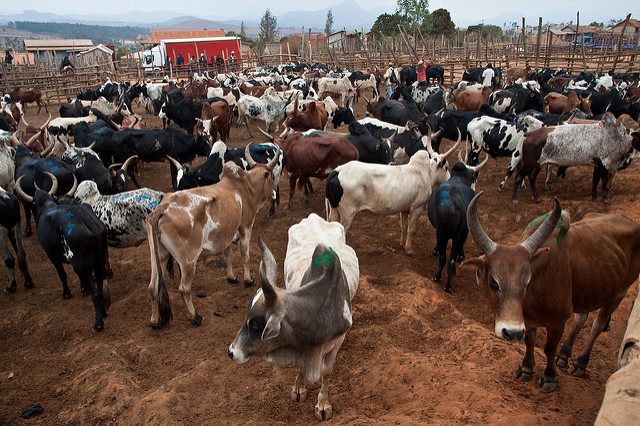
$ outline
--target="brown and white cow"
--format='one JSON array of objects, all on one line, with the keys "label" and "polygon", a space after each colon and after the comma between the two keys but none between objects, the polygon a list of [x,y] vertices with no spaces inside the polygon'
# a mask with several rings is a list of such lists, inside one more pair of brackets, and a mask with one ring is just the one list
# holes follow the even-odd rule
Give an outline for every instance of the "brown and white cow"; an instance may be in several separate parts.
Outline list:
[{"label": "brown and white cow", "polygon": [[18,88],[9,93],[14,102],[21,102],[25,110],[26,108],[26,103],[36,103],[38,106],[38,115],[43,105],[45,108],[45,110],[48,114],[47,104],[42,98],[42,92],[37,89],[33,89],[25,90],[21,88]]},{"label": "brown and white cow", "polygon": [[205,101],[203,105],[200,119],[196,119],[197,123],[196,128],[196,135],[204,134],[209,136],[210,144],[211,145],[218,140],[225,142],[229,137],[231,117],[231,110],[228,104],[222,100],[210,103]]},{"label": "brown and white cow", "polygon": [[251,158],[248,145],[244,154],[252,170],[246,171],[230,161],[224,165],[222,179],[217,184],[180,191],[166,195],[160,204],[147,219],[146,224],[151,257],[151,277],[149,288],[152,299],[151,327],[159,328],[170,323],[171,311],[167,289],[164,281],[172,258],[178,263],[181,275],[179,290],[184,299],[190,321],[199,326],[203,319],[195,310],[191,296],[191,287],[195,274],[197,260],[203,252],[210,255],[224,252],[227,269],[227,281],[234,283],[239,280],[233,273],[231,243],[239,239],[245,286],[255,285],[249,270],[249,245],[254,221],[258,210],[273,194],[273,170],[280,156],[280,150],[268,164],[258,164]]},{"label": "brown and white cow", "polygon": [[288,232],[289,239],[284,266],[285,289],[277,287],[278,271],[274,256],[263,242],[259,240],[263,261],[260,266],[260,279],[262,287],[250,303],[245,319],[228,351],[229,357],[239,363],[246,363],[251,356],[257,356],[279,365],[296,365],[300,369],[290,395],[295,402],[304,402],[308,394],[305,384],[312,384],[320,378],[322,383],[315,410],[317,420],[329,420],[332,416],[333,410],[329,400],[328,380],[338,351],[343,343],[346,331],[352,326],[351,303],[357,289],[359,280],[359,265],[355,251],[346,244],[344,228],[338,223],[330,223],[313,213],[298,224],[292,226]]},{"label": "brown and white cow", "polygon": [[591,94],[586,98],[578,96],[575,91],[572,91],[566,96],[559,93],[552,92],[545,96],[544,98],[548,108],[548,112],[554,114],[566,114],[575,108],[577,108],[588,115],[593,115],[591,109]]},{"label": "brown and white cow", "polygon": [[318,80],[318,88],[317,92],[320,99],[322,99],[329,94],[340,95],[340,101],[339,105],[345,105],[345,100],[356,94],[356,89],[347,77],[337,78],[323,77]]},{"label": "brown and white cow", "polygon": [[323,103],[314,101],[306,105],[306,109],[303,111],[298,111],[298,99],[296,98],[292,112],[286,118],[283,123],[285,129],[279,137],[282,138],[294,131],[302,132],[313,129],[324,130],[327,123],[328,117],[327,112]]},{"label": "brown and white cow", "polygon": [[577,335],[587,319],[588,313],[599,309],[584,351],[569,370],[570,375],[584,376],[594,342],[640,272],[640,226],[626,216],[619,214],[588,214],[579,222],[569,224],[569,216],[562,211],[559,200],[555,197],[555,206],[552,212],[535,220],[527,227],[519,244],[505,245],[493,242],[482,229],[477,217],[477,201],[482,192],[474,197],[467,210],[467,221],[471,235],[485,255],[467,260],[462,264],[476,267],[476,281],[483,286],[488,297],[495,319],[495,335],[506,340],[525,339],[526,353],[515,375],[525,382],[533,377],[535,364],[534,355],[538,327],[545,327],[547,339],[543,349],[547,359],[545,371],[536,384],[546,393],[557,389],[556,356],[566,321],[575,313],[575,326],[557,357],[558,365],[565,368]]},{"label": "brown and white cow", "polygon": [[483,87],[481,92],[479,93],[474,90],[467,89],[457,95],[456,100],[456,106],[458,110],[465,111],[478,111],[481,105],[488,102],[489,95],[492,93],[492,89],[489,87]]}]

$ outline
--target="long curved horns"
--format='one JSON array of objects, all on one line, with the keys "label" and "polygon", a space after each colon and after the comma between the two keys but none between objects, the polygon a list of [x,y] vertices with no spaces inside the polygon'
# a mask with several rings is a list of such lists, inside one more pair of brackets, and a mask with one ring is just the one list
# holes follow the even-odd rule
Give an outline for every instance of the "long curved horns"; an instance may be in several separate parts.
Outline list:
[{"label": "long curved horns", "polygon": [[254,168],[256,164],[255,160],[252,157],[250,153],[250,148],[251,144],[248,144],[245,148],[245,154],[244,152],[245,158],[250,168]]},{"label": "long curved horns", "polygon": [[122,166],[121,169],[121,170],[126,171],[131,164],[138,158],[138,155],[134,155],[130,157],[129,157]]},{"label": "long curved horns", "polygon": [[[67,193],[66,195],[70,196],[68,197],[73,197],[73,195],[74,195],[78,185],[78,182],[76,177],[73,173],[72,175],[74,180],[74,183],[72,187]],[[55,181],[56,183],[56,188],[57,186],[57,181]]]},{"label": "long curved horns", "polygon": [[50,141],[49,145],[48,145],[44,151],[40,153],[40,157],[43,158],[49,155],[53,149],[55,145],[56,141]]},{"label": "long curved horns", "polygon": [[274,286],[277,279],[277,269],[274,257],[271,252],[259,236],[259,244],[263,259],[260,263],[259,272],[262,290],[265,301],[265,307],[270,308],[277,302],[277,294]]},{"label": "long curved horns", "polygon": [[432,142],[432,132],[431,128],[429,124],[427,124],[427,142],[426,147],[427,151],[431,157],[437,155],[433,150],[431,140]]},{"label": "long curved horns", "polygon": [[557,197],[554,197],[555,205],[553,210],[551,213],[532,235],[531,235],[523,242],[520,244],[527,250],[531,256],[543,245],[546,240],[552,233],[560,218],[562,211],[561,203]]},{"label": "long curved horns", "polygon": [[25,176],[20,176],[16,182],[16,186],[15,187],[16,191],[21,198],[25,201],[29,203],[33,203],[33,197],[30,196],[24,192],[21,186],[21,182],[24,177]]},{"label": "long curved horns", "polygon": [[467,211],[467,224],[470,232],[474,240],[481,250],[489,257],[496,249],[496,243],[490,239],[483,229],[478,220],[477,213],[477,199],[484,193],[481,191],[474,197],[468,206]]},{"label": "long curved horns", "polygon": [[258,130],[266,136],[272,142],[274,141],[274,137],[269,134],[262,129],[258,126],[257,125]]},{"label": "long curved horns", "polygon": [[42,133],[42,130],[40,130],[30,138],[24,145],[29,148],[30,148],[33,143],[37,140]]},{"label": "long curved horns", "polygon": [[[167,159],[179,170],[183,169],[183,168],[182,164],[172,157],[168,155],[166,155]],[[130,157],[127,161],[129,161]],[[124,167],[124,163],[123,166],[121,167]],[[126,165],[126,160],[125,162]]]},{"label": "long curved horns", "polygon": [[445,159],[454,152],[461,142],[461,133],[459,129],[458,130],[458,138],[456,142],[448,151],[443,154],[442,154],[438,156],[442,159]]},{"label": "long curved horns", "polygon": [[472,166],[466,165],[467,168],[472,171],[477,172],[488,163],[489,157],[488,153],[485,153],[486,157],[485,158],[481,163],[476,166]]},{"label": "long curved horns", "polygon": [[52,119],[52,116],[50,112],[47,120],[40,128],[40,130],[44,130],[48,125]]},{"label": "long curved horns", "polygon": [[278,146],[276,154],[273,159],[268,162],[267,167],[269,171],[272,171],[276,165],[278,161],[281,154],[281,150]]}]

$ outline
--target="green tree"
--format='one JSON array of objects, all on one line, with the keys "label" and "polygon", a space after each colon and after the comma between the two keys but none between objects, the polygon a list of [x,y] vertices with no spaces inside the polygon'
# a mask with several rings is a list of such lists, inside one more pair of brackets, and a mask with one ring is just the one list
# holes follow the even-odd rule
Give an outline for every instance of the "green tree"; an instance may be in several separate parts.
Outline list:
[{"label": "green tree", "polygon": [[333,27],[334,19],[331,7],[328,11],[327,16],[325,27],[325,36],[328,36],[333,33]]},{"label": "green tree", "polygon": [[246,37],[246,28],[244,23],[242,20],[241,24],[240,33],[241,37]]},{"label": "green tree", "polygon": [[441,8],[432,12],[431,16],[433,20],[433,26],[432,33],[435,34],[449,36],[455,31],[455,25],[451,19],[449,11],[445,9]]},{"label": "green tree", "polygon": [[604,24],[602,23],[596,22],[598,21],[594,21],[590,23],[589,26],[598,27],[604,27]]},{"label": "green tree", "polygon": [[412,30],[417,26],[421,26],[424,20],[430,15],[428,10],[429,4],[428,0],[397,0],[397,10],[404,19],[406,24],[409,28],[408,29]]},{"label": "green tree", "polygon": [[277,18],[272,14],[268,8],[267,8],[262,18],[259,26],[260,32],[260,38],[264,44],[265,43],[274,42],[278,36],[277,23]]},{"label": "green tree", "polygon": [[393,14],[387,14],[387,13],[379,15],[376,20],[371,29],[371,33],[376,33],[380,32],[386,36],[390,36],[393,37],[399,35],[398,24],[403,23],[403,17],[397,12]]}]

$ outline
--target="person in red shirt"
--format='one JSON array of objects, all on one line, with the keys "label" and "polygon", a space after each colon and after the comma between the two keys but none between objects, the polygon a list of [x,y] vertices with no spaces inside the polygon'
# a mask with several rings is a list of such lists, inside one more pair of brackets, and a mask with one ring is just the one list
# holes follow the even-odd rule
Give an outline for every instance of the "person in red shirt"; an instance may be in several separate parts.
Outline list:
[{"label": "person in red shirt", "polygon": [[420,82],[425,81],[426,77],[425,72],[426,74],[426,66],[425,66],[423,61],[419,60],[418,64],[416,67],[417,81]]}]

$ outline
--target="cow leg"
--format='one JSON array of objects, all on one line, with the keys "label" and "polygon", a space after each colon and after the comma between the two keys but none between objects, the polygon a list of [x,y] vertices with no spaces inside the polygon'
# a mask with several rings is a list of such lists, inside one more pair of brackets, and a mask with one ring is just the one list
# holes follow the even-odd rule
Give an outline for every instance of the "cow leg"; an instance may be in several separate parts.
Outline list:
[{"label": "cow leg", "polygon": [[4,261],[4,263],[8,271],[8,276],[9,286],[5,288],[5,293],[14,293],[17,287],[15,279],[15,260],[9,249],[7,245],[7,241],[9,230],[3,227],[0,227],[0,252]]},{"label": "cow leg", "polygon": [[227,272],[226,270],[226,278],[228,282],[233,284],[238,283],[238,278],[233,272],[233,255],[231,245],[230,245],[225,249],[224,254]]},{"label": "cow leg", "polygon": [[601,169],[600,174],[602,182],[602,198],[604,203],[610,203],[611,201],[609,197],[609,193],[608,189],[609,183],[609,172],[605,169]]},{"label": "cow leg", "polygon": [[547,339],[544,347],[544,351],[547,359],[546,366],[543,376],[538,379],[537,386],[544,392],[552,392],[556,390],[558,386],[557,377],[557,371],[555,362],[555,358],[558,348],[559,343],[562,337],[564,329],[564,322],[561,322],[560,325],[554,328],[548,327],[546,328],[547,332]]},{"label": "cow leg", "polygon": [[201,325],[204,318],[197,313],[193,304],[191,293],[191,288],[195,273],[196,270],[195,263],[191,264],[180,264],[181,280],[178,290],[182,295],[188,312],[190,322],[195,325]]},{"label": "cow leg", "polygon": [[587,366],[589,362],[590,354],[596,339],[609,323],[610,316],[616,309],[623,299],[624,295],[604,306],[599,310],[598,314],[593,323],[588,341],[586,346],[582,353],[568,370],[568,373],[579,377],[583,377]]},{"label": "cow leg", "polygon": [[[91,273],[91,268],[94,267],[94,263],[99,259],[91,259],[91,263],[83,262],[73,262],[72,266],[80,281],[81,288],[86,290],[91,297],[94,306],[95,314],[95,321],[93,329],[96,332],[102,331],[104,327],[103,320],[103,315],[105,311],[102,298],[102,292],[100,291],[102,287],[102,279],[104,279],[104,274],[102,274],[98,290],[95,285],[93,277]],[[104,269],[104,265],[102,265],[103,271]]]},{"label": "cow leg", "polygon": [[572,353],[572,349],[578,334],[583,327],[588,317],[588,313],[575,313],[574,316],[574,325],[570,334],[565,343],[561,348],[559,352],[556,357],[556,363],[559,367],[566,368],[568,365],[568,358],[570,358]]},{"label": "cow leg", "polygon": [[541,170],[541,166],[536,166],[535,170],[530,171],[528,175],[529,183],[531,188],[533,200],[537,203],[541,202],[541,198],[539,196],[537,192],[536,185],[536,180],[538,175]]},{"label": "cow leg", "polygon": [[517,378],[521,381],[529,381],[533,376],[533,369],[535,366],[535,354],[534,352],[537,340],[537,328],[527,328],[524,339],[526,348],[525,355],[522,361],[515,370],[515,378]]},{"label": "cow leg", "polygon": [[292,388],[291,393],[291,397],[293,401],[298,402],[305,402],[308,396],[308,392],[305,385],[305,381],[302,372],[299,371],[297,374],[294,386]]},{"label": "cow leg", "polygon": [[452,293],[453,291],[451,282],[452,278],[456,276],[456,266],[455,262],[460,256],[464,256],[462,249],[467,237],[468,233],[468,228],[464,227],[460,231],[456,238],[452,243],[452,247],[449,262],[447,268],[447,281],[444,290],[449,293]]},{"label": "cow leg", "polygon": [[344,340],[345,336],[344,334],[338,338],[333,348],[325,355],[322,366],[321,375],[321,388],[318,397],[318,401],[315,407],[315,413],[316,417],[319,421],[328,420],[333,416],[332,407],[329,400],[328,382],[335,360],[336,355]]},{"label": "cow leg", "polygon": [[26,254],[23,247],[20,226],[20,221],[19,219],[14,229],[9,231],[9,239],[13,246],[17,256],[18,262],[18,266],[23,275],[24,279],[24,285],[26,289],[30,289],[34,288],[34,284],[29,272],[27,263],[26,258]]},{"label": "cow leg", "polygon": [[517,190],[520,185],[524,180],[524,178],[527,174],[525,170],[519,165],[517,168],[516,177],[515,175],[511,198],[513,203],[517,203]]},{"label": "cow leg", "polygon": [[409,212],[407,227],[407,232],[406,239],[405,250],[408,255],[414,255],[415,253],[412,247],[412,237],[416,227],[420,215],[424,209],[424,205],[416,208]]},{"label": "cow leg", "polygon": [[400,243],[401,247],[405,247],[407,230],[408,224],[408,212],[400,212],[400,220],[401,230]]},{"label": "cow leg", "polygon": [[[149,239],[150,250],[151,254],[151,276],[148,290],[152,299],[152,313],[150,321],[150,326],[153,328],[161,328],[162,324],[158,300],[160,296],[159,278],[168,276],[168,263],[170,256],[167,250],[160,242],[156,240],[159,245],[158,249],[159,259],[159,264],[156,264],[153,245],[155,239]],[[149,236],[151,232],[149,223],[147,223],[147,230]]]},{"label": "cow leg", "polygon": [[249,267],[249,260],[250,262],[249,253],[251,233],[246,231],[240,230],[240,236],[239,240],[240,244],[241,256],[244,273],[244,283],[245,287],[250,287],[255,285],[255,281],[256,280],[252,279]]},{"label": "cow leg", "polygon": [[[437,243],[436,241],[436,247],[434,250],[434,254],[436,251],[439,258],[439,262],[438,267],[432,279],[433,281],[437,282],[441,282],[441,274],[446,262],[446,250],[448,239],[445,234],[446,230],[442,229],[445,227],[441,227],[436,230]],[[446,292],[446,286],[445,289]]]},{"label": "cow leg", "polygon": [[62,299],[67,299],[71,298],[71,293],[67,283],[67,275],[63,265],[61,262],[52,261],[63,287]]},{"label": "cow leg", "polygon": [[289,199],[287,204],[284,209],[291,209],[292,207],[292,202],[295,192],[296,187],[297,177],[292,176],[289,178],[290,188]]},{"label": "cow leg", "polygon": [[25,226],[24,237],[28,237],[32,235],[32,231],[31,220],[32,214],[31,207],[28,203],[22,202],[25,214]]},{"label": "cow leg", "polygon": [[507,169],[505,176],[503,180],[499,185],[498,190],[499,192],[503,192],[507,179],[512,175],[520,159],[520,158],[519,154],[518,156],[514,155],[517,154],[515,152],[511,159],[511,161]]},{"label": "cow leg", "polygon": [[551,170],[551,166],[549,163],[546,167],[545,184],[545,189],[547,190],[551,190],[552,176]]}]

